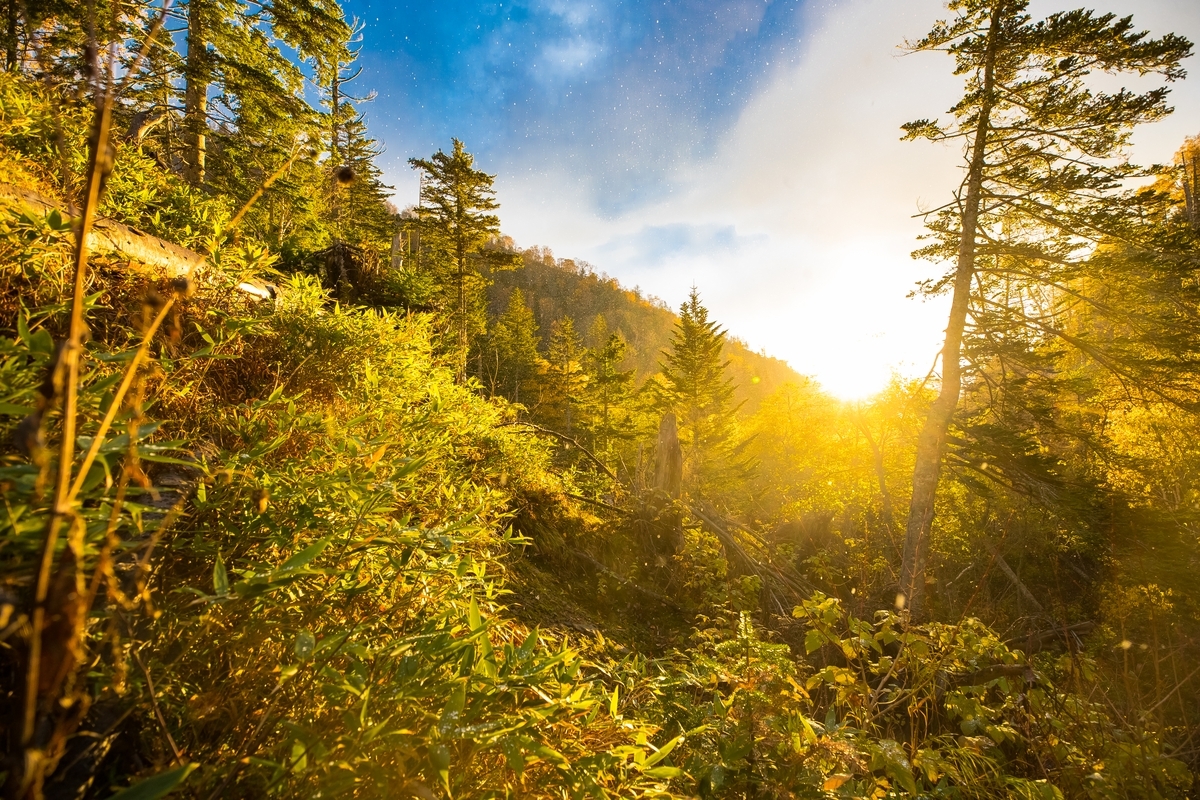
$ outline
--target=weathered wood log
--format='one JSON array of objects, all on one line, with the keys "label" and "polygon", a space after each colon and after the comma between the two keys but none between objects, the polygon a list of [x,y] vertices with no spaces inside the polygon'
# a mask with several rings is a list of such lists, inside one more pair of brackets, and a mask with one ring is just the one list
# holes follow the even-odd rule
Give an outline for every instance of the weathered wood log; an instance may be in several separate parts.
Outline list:
[{"label": "weathered wood log", "polygon": [[[193,271],[205,260],[203,255],[112,220],[100,218],[96,220],[88,240],[89,251],[99,255],[113,255],[126,259],[133,265],[143,267],[150,271],[162,272],[171,277],[181,276]],[[0,206],[34,217],[43,217],[56,211],[66,220],[71,216],[66,210],[35,192],[0,182]]]}]

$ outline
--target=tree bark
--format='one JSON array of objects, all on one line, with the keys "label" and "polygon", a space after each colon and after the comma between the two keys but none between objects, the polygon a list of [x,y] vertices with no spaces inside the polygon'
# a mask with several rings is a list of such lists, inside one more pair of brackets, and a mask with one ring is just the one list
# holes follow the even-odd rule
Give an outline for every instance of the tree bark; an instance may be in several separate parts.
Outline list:
[{"label": "tree bark", "polygon": [[20,13],[19,0],[8,0],[6,12],[6,67],[8,72],[17,72],[19,67],[19,37],[18,30]]},{"label": "tree bark", "polygon": [[186,82],[185,97],[185,167],[187,180],[195,187],[204,184],[206,168],[207,114],[208,89],[211,79],[211,74],[205,25],[205,0],[190,0],[188,7],[187,52],[185,67]]},{"label": "tree bark", "polygon": [[996,2],[991,15],[985,59],[981,101],[966,181],[967,193],[964,199],[951,308],[942,351],[942,373],[939,395],[931,406],[918,439],[914,470],[912,495],[904,545],[899,603],[908,609],[911,616],[920,616],[925,582],[925,570],[934,515],[936,497],[948,429],[958,404],[961,391],[961,348],[975,268],[976,237],[991,114],[994,107],[994,77],[996,56],[1000,46],[1000,22],[1004,9],[1004,2]]},{"label": "tree bark", "polygon": [[[114,255],[127,259],[132,263],[174,276],[184,275],[198,267],[204,260],[203,256],[192,251],[112,220],[98,218],[91,227],[87,243],[88,251],[98,255]],[[0,206],[34,217],[43,217],[56,210],[65,221],[71,215],[54,203],[34,192],[0,182]]]}]

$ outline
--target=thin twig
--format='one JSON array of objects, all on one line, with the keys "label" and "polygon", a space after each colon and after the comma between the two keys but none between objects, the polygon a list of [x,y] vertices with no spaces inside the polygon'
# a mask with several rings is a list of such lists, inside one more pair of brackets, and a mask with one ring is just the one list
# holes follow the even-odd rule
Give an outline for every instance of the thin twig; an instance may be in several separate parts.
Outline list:
[{"label": "thin twig", "polygon": [[614,505],[569,492],[564,492],[564,495],[570,498],[618,513],[624,515],[629,516],[632,512]]},{"label": "thin twig", "polygon": [[62,409],[62,428],[55,498],[43,543],[35,586],[25,681],[25,692],[21,721],[21,746],[26,749],[32,744],[36,727],[42,648],[52,567],[58,539],[61,534],[63,519],[74,518],[71,499],[72,471],[77,422],[80,358],[86,325],[84,320],[88,254],[88,237],[95,220],[109,166],[113,97],[109,92],[98,97],[93,131],[90,139],[92,150],[81,216],[77,224],[74,260],[74,280],[68,338],[62,352],[61,372],[65,394]]},{"label": "thin twig", "polygon": [[1183,680],[1178,682],[1173,689],[1169,692],[1149,709],[1143,714],[1146,716],[1156,710],[1165,702],[1169,699],[1185,684],[1200,671],[1200,667],[1198,667],[1187,675]]},{"label": "thin twig", "polygon": [[177,764],[184,765],[183,755],[176,743],[168,727],[157,700],[154,685],[149,672],[144,664],[136,647],[130,650],[134,660],[146,680],[151,704],[157,720],[169,744]]},{"label": "thin twig", "polygon": [[518,425],[525,426],[543,433],[551,435],[578,448],[607,475],[614,481],[618,480],[617,475],[588,449],[582,445],[575,439],[567,435],[534,423],[519,421],[511,421],[498,424],[496,427],[504,427]]},{"label": "thin twig", "polygon": [[286,172],[300,155],[301,151],[298,146],[294,153],[272,174],[265,180],[240,209],[236,213],[226,228],[226,233],[237,227],[253,205],[262,197],[266,190]]}]

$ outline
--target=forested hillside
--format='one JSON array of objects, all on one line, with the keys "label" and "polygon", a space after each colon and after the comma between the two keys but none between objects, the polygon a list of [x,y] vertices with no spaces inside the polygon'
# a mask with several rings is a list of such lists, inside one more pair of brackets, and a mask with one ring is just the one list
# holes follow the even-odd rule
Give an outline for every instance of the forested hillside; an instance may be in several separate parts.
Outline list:
[{"label": "forested hillside", "polygon": [[[488,312],[494,318],[501,316],[511,300],[513,288],[521,291],[523,300],[534,313],[543,348],[549,347],[549,334],[553,322],[567,316],[572,317],[587,348],[601,347],[612,333],[618,333],[627,345],[624,365],[633,370],[639,383],[658,371],[677,318],[662,302],[621,286],[617,280],[596,271],[590,265],[570,259],[556,259],[548,248],[533,247],[522,252],[522,268],[493,273],[488,293]],[[734,382],[735,398],[752,411],[768,396],[786,382],[801,382],[805,379],[780,360],[752,350],[735,338],[727,337],[723,354],[728,362],[727,372]]]},{"label": "forested hillside", "polygon": [[1130,20],[1078,10],[1031,18],[1023,0],[958,0],[911,50],[943,52],[965,88],[952,112],[906,125],[903,135],[960,145],[963,179],[927,217],[929,278],[917,291],[952,299],[938,370],[851,405],[730,337],[695,286],[676,312],[583,265],[505,239],[495,179],[460,140],[409,163],[422,175],[419,203],[401,211],[390,203],[363,115],[368,89],[354,81],[361,30],[332,0],[9,5],[0,91],[0,781],[8,798],[510,797],[543,798],[1185,798],[1195,795],[1200,727],[1200,428],[1195,397],[1200,386],[1200,138],[1182,142],[1173,164],[1140,168],[1126,160],[1130,132],[1170,113],[1166,89],[1107,91],[1093,72],[1182,80],[1192,44],[1169,32],[1142,33]]}]

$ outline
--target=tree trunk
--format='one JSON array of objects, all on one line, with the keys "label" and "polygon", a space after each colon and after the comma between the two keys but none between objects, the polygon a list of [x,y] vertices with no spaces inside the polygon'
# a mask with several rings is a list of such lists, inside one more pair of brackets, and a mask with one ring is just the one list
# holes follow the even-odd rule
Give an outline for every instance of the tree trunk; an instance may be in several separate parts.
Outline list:
[{"label": "tree trunk", "polygon": [[19,0],[8,0],[6,24],[6,67],[8,72],[14,72],[18,70],[19,39],[18,34],[19,12]]},{"label": "tree trunk", "polygon": [[340,61],[335,61],[333,76],[331,82],[331,141],[332,161],[335,167],[341,163],[340,154],[338,120],[340,101]]},{"label": "tree trunk", "polygon": [[961,223],[962,229],[957,257],[951,309],[942,352],[942,373],[939,395],[931,406],[918,439],[913,478],[912,496],[906,530],[898,605],[908,608],[913,617],[919,617],[925,582],[925,570],[934,515],[936,495],[948,429],[958,404],[961,390],[961,348],[975,268],[976,237],[991,112],[994,106],[994,66],[1001,39],[999,29],[1004,3],[998,1],[992,11],[985,59],[982,97],[968,171]]},{"label": "tree trunk", "polygon": [[190,0],[188,7],[185,106],[185,148],[184,159],[187,180],[194,186],[202,185],[205,179],[206,161],[208,88],[211,80],[211,72],[207,47],[204,0]]},{"label": "tree trunk", "polygon": [[460,384],[465,383],[465,375],[467,359],[467,318],[465,280],[465,254],[464,249],[460,243],[458,250],[458,266],[457,281],[459,316],[458,342],[459,346],[458,371],[458,380]]}]

